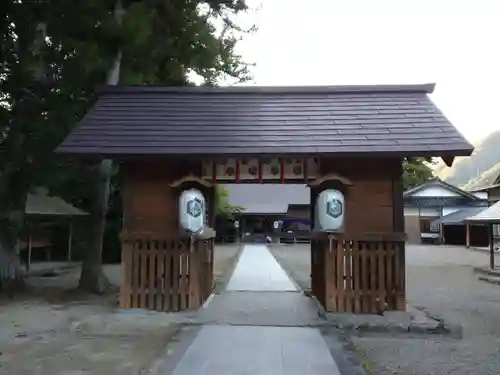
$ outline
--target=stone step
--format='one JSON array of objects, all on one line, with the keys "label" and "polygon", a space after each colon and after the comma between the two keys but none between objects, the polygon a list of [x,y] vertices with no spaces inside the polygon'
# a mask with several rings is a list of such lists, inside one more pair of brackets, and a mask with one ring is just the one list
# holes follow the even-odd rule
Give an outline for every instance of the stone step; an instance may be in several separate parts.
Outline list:
[{"label": "stone step", "polygon": [[478,279],[485,282],[495,285],[500,285],[500,276],[486,275],[482,276],[479,276]]},{"label": "stone step", "polygon": [[500,277],[500,268],[496,268],[492,269],[488,267],[474,267],[474,272],[479,274],[497,277]]}]

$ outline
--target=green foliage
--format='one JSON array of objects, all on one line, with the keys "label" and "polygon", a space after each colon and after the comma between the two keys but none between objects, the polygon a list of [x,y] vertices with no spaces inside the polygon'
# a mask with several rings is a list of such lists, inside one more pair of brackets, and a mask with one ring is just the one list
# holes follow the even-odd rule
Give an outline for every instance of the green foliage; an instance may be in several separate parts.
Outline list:
[{"label": "green foliage", "polygon": [[[18,238],[23,220],[13,220],[13,211],[22,212],[26,195],[30,188],[41,185],[48,186],[52,194],[56,194],[86,210],[92,205],[92,165],[58,157],[53,151],[96,100],[97,89],[104,84],[109,69],[118,50],[122,51],[121,84],[144,84],[187,85],[193,73],[201,77],[204,83],[213,85],[230,78],[241,81],[248,79],[248,66],[235,51],[236,44],[245,31],[238,28],[232,21],[234,15],[247,9],[245,1],[203,1],[123,0],[125,11],[123,22],[120,26],[112,15],[116,0],[91,0],[75,2],[62,0],[21,3],[15,0],[4,0],[0,17],[0,229],[11,228],[11,239]],[[112,179],[112,197],[108,214],[107,243],[116,245],[121,222],[120,173],[118,169]],[[233,212],[222,198],[221,212]],[[0,252],[6,235],[5,230],[0,230]]]},{"label": "green foliage", "polygon": [[403,182],[405,190],[424,183],[433,178],[433,173],[432,169],[433,161],[429,158],[405,158],[403,161]]},{"label": "green foliage", "polygon": [[221,185],[216,185],[215,200],[215,207],[216,215],[227,218],[233,218],[235,214],[240,213],[244,210],[243,207],[231,205],[229,202],[229,190],[225,187]]}]

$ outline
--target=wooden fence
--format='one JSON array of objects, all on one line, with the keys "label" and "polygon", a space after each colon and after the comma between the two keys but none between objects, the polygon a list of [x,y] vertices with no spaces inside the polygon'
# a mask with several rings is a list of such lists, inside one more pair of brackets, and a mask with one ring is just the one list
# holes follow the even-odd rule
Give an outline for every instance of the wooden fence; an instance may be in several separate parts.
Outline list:
[{"label": "wooden fence", "polygon": [[122,258],[123,277],[120,294],[120,307],[125,308],[143,308],[160,311],[179,311],[197,308],[201,306],[212,291],[213,285],[213,239],[197,240],[190,238],[163,238],[148,236],[130,235],[123,239]]},{"label": "wooden fence", "polygon": [[393,239],[358,239],[354,240],[331,237],[320,241],[322,246],[315,248],[320,252],[316,261],[316,266],[311,269],[318,274],[313,280],[313,293],[317,295],[327,311],[338,312],[367,313],[379,313],[385,310],[405,310],[405,266],[404,241]]}]

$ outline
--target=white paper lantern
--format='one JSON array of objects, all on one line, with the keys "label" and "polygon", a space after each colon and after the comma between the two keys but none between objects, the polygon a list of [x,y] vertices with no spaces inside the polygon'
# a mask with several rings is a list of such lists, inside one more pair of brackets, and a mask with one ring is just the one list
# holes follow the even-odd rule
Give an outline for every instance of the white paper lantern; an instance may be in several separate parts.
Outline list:
[{"label": "white paper lantern", "polygon": [[179,220],[181,228],[190,233],[200,233],[203,231],[205,222],[205,200],[203,195],[198,189],[189,189],[182,192],[179,199]]},{"label": "white paper lantern", "polygon": [[317,197],[315,211],[317,229],[326,232],[338,233],[343,232],[344,228],[345,204],[344,196],[340,191],[333,189],[328,189],[321,192]]}]

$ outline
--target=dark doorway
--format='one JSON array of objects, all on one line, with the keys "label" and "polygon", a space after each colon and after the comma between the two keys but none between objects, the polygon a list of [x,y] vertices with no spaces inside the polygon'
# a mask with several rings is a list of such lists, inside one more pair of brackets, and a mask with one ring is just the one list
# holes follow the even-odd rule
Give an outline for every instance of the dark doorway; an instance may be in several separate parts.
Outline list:
[{"label": "dark doorway", "polygon": [[466,242],[466,229],[465,225],[445,225],[443,229],[444,238],[445,240],[445,244],[450,245],[458,245],[465,246]]},{"label": "dark doorway", "polygon": [[470,230],[470,245],[476,247],[489,247],[488,229],[486,225],[471,225]]},{"label": "dark doorway", "polygon": [[[462,224],[463,225],[444,225],[444,232],[445,244],[452,245],[466,246],[466,226]],[[482,225],[472,225],[470,228],[470,246],[479,247],[486,247],[489,245],[487,227]]]}]

